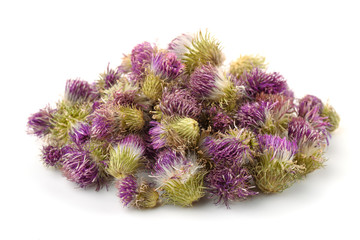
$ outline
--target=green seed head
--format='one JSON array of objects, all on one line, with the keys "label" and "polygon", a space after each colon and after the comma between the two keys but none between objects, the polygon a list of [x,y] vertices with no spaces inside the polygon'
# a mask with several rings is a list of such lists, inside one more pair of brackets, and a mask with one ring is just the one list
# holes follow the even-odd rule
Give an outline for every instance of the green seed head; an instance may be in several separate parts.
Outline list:
[{"label": "green seed head", "polygon": [[255,55],[257,56],[251,55],[243,55],[245,56],[241,56],[235,61],[231,62],[230,67],[230,73],[236,77],[237,78],[241,77],[242,76],[244,72],[249,72],[254,68],[266,69],[265,59],[266,58],[261,56]]}]

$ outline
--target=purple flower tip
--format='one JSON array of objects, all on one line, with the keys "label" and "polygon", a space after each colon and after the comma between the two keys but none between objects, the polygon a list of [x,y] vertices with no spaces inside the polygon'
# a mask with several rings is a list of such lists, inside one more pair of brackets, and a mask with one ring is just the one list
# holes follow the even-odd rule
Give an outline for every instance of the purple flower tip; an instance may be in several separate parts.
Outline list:
[{"label": "purple flower tip", "polygon": [[69,149],[63,157],[63,167],[62,169],[64,174],[70,181],[74,181],[76,183],[82,188],[89,186],[95,183],[99,184],[99,171],[98,167],[94,161],[92,160],[89,152],[77,149]]},{"label": "purple flower tip", "polygon": [[91,128],[89,124],[85,123],[81,123],[77,125],[79,126],[74,127],[72,131],[69,134],[69,135],[72,140],[76,145],[80,146],[84,144],[88,141],[90,140],[91,132]]},{"label": "purple flower tip", "polygon": [[137,193],[138,183],[137,185],[137,180],[134,176],[130,175],[122,179],[117,180],[116,185],[117,190],[118,188],[118,195],[122,202],[124,206],[127,206],[134,200]]},{"label": "purple flower tip", "polygon": [[210,124],[214,131],[218,131],[223,132],[230,128],[234,123],[234,120],[229,116],[222,111],[216,108],[217,107],[212,107],[209,112],[210,122]]},{"label": "purple flower tip", "polygon": [[73,80],[69,79],[66,83],[65,90],[65,99],[69,101],[74,103],[78,102],[82,102],[93,99],[94,98],[95,92],[92,86],[86,81],[81,80],[77,79]]},{"label": "purple flower tip", "polygon": [[66,153],[66,147],[62,148],[54,146],[48,145],[49,146],[44,146],[42,150],[42,158],[44,162],[47,166],[54,166],[62,160],[62,156]]},{"label": "purple flower tip", "polygon": [[132,72],[134,73],[137,79],[138,79],[142,78],[145,72],[145,69],[150,65],[154,52],[156,52],[156,48],[153,48],[151,44],[149,42],[145,42],[141,44],[139,44],[132,50],[131,57]]},{"label": "purple flower tip", "polygon": [[164,140],[163,135],[165,132],[162,127],[161,124],[155,121],[151,121],[150,124],[150,126],[152,126],[149,131],[149,136],[150,134],[152,148],[156,150],[165,147],[166,143],[165,138]]},{"label": "purple flower tip", "polygon": [[102,76],[105,83],[105,89],[107,89],[111,87],[120,79],[121,75],[121,74],[118,70],[110,69],[108,63],[107,70]]},{"label": "purple flower tip", "polygon": [[323,104],[321,100],[315,96],[311,95],[306,95],[306,96],[299,100],[299,116],[302,117],[306,117],[304,116],[314,108],[317,107],[319,113],[320,112],[321,112],[323,108]]},{"label": "purple flower tip", "polygon": [[155,75],[159,76],[161,79],[166,80],[173,80],[176,78],[184,71],[185,65],[181,63],[181,61],[177,59],[176,55],[173,53],[167,53],[161,52],[152,57],[151,66],[151,68]]},{"label": "purple flower tip", "polygon": [[217,72],[215,67],[209,64],[208,65],[204,65],[195,69],[195,71],[191,74],[190,79],[189,87],[190,87],[194,94],[200,98],[203,97],[209,97],[215,87],[215,81],[218,76],[217,77]]},{"label": "purple flower tip", "polygon": [[288,90],[288,86],[283,76],[276,72],[272,73],[267,73],[261,69],[255,68],[251,72],[247,72],[242,76],[241,81],[245,88],[245,93],[249,98],[254,99],[256,95],[261,93],[272,94],[284,94],[282,93],[292,94]]},{"label": "purple flower tip", "polygon": [[286,137],[282,138],[278,136],[269,135],[265,134],[265,135],[258,135],[259,149],[263,154],[269,155],[270,158],[271,156],[271,160],[275,159],[279,161],[290,161],[296,153],[298,148],[296,142],[287,140]]},{"label": "purple flower tip", "polygon": [[42,109],[38,112],[31,115],[28,119],[27,125],[28,131],[29,134],[33,134],[37,136],[38,137],[42,137],[46,135],[50,132],[51,126],[51,120],[53,117],[53,113],[57,110],[50,109],[49,107],[45,107],[47,108]]}]

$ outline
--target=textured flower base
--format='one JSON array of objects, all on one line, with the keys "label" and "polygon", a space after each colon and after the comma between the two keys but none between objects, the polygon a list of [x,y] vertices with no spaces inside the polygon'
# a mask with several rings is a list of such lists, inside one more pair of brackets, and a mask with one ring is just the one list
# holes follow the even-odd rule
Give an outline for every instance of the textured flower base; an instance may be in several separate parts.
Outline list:
[{"label": "textured flower base", "polygon": [[260,193],[277,193],[285,190],[308,174],[322,167],[325,160],[324,155],[332,132],[338,128],[340,119],[334,108],[311,95],[298,99],[290,89],[284,77],[276,72],[268,72],[264,56],[244,55],[230,64],[229,68],[223,66],[224,56],[219,42],[207,32],[194,34],[183,34],[176,38],[164,50],[148,42],[136,45],[129,55],[125,55],[120,66],[114,69],[108,68],[92,83],[79,79],[67,80],[63,98],[57,102],[54,108],[47,106],[28,118],[28,133],[43,139],[42,160],[45,165],[62,171],[64,176],[82,188],[93,188],[97,190],[112,184],[116,187],[122,204],[140,209],[151,208],[165,204],[171,204],[187,207],[192,206],[203,197],[212,198],[215,204],[225,204],[228,208],[231,202],[244,200]]}]

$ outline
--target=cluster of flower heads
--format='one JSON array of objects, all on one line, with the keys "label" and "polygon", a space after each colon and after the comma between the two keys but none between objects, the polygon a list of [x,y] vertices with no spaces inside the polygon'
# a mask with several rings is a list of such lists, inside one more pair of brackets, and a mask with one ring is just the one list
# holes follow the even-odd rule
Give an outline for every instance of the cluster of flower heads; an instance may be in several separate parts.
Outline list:
[{"label": "cluster of flower heads", "polygon": [[140,208],[151,208],[163,204],[190,206],[204,197],[209,197],[217,204],[223,203],[228,207],[230,202],[247,199],[261,192],[266,193],[281,192],[306,175],[323,166],[325,160],[324,153],[329,143],[330,134],[339,126],[339,116],[329,104],[325,104],[317,97],[309,95],[297,100],[280,73],[266,71],[265,57],[249,55],[242,56],[227,67],[223,66],[224,58],[219,42],[208,33],[184,34],[174,39],[165,50],[147,42],[136,45],[129,55],[124,55],[121,65],[114,69],[108,68],[93,84],[80,79],[67,80],[64,96],[54,108],[47,106],[28,118],[28,131],[43,140],[42,159],[45,165],[59,169],[65,177],[82,188],[94,187],[98,190],[113,183],[118,190],[118,196],[124,205]]}]

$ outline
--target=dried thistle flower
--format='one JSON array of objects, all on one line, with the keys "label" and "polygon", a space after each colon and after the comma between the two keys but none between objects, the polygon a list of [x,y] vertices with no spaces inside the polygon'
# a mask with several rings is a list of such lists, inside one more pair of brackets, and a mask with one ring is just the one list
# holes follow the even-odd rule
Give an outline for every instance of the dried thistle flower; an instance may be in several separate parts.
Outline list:
[{"label": "dried thistle flower", "polygon": [[83,103],[81,102],[91,101],[91,99],[95,97],[95,92],[93,88],[88,82],[81,80],[77,79],[73,80],[69,79],[71,80],[67,80],[66,84],[65,91],[64,99],[72,103]]},{"label": "dried thistle flower", "polygon": [[245,73],[241,78],[241,82],[245,89],[245,93],[248,98],[253,100],[257,95],[261,93],[272,94],[283,94],[288,95],[288,86],[283,76],[276,72],[272,73],[267,73],[259,68],[255,68],[250,72]]},{"label": "dried thistle flower", "polygon": [[189,86],[196,97],[200,99],[206,99],[215,102],[219,103],[220,107],[230,111],[235,107],[237,95],[237,91],[232,81],[223,72],[211,65],[207,64],[195,69],[190,78]]},{"label": "dried thistle flower", "polygon": [[57,111],[47,106],[43,109],[41,109],[36,113],[33,114],[28,118],[27,127],[28,134],[32,134],[38,137],[43,137],[50,133],[52,127],[51,120],[53,118],[53,114]]},{"label": "dried thistle flower", "polygon": [[159,104],[158,108],[162,114],[169,116],[176,116],[187,117],[191,118],[196,119],[198,118],[201,112],[201,107],[199,102],[192,96],[188,90],[184,89],[172,89],[163,93],[162,98]]},{"label": "dried thistle flower", "polygon": [[133,135],[129,135],[119,142],[115,147],[110,150],[110,159],[106,170],[109,174],[118,179],[126,177],[127,175],[134,174],[141,165],[145,151],[145,144],[140,136]]},{"label": "dried thistle flower", "polygon": [[210,193],[210,198],[215,199],[215,204],[224,203],[229,209],[229,202],[231,201],[244,200],[251,196],[256,195],[258,192],[251,190],[255,187],[252,182],[252,177],[246,168],[237,166],[233,167],[222,167],[216,167],[210,171],[206,178],[207,191]]},{"label": "dried thistle flower", "polygon": [[56,146],[49,145],[47,146],[43,146],[42,153],[42,159],[45,165],[48,166],[56,167],[61,166],[62,158],[68,148],[66,147],[61,148]]},{"label": "dried thistle flower", "polygon": [[299,116],[301,117],[305,117],[306,114],[316,107],[317,107],[318,111],[321,112],[323,108],[323,104],[321,100],[315,96],[311,95],[306,95],[306,96],[299,100]]},{"label": "dried thistle flower", "polygon": [[166,146],[171,147],[178,149],[186,149],[190,147],[195,146],[199,138],[200,134],[200,129],[197,121],[193,119],[189,118],[179,117],[175,117],[167,120],[164,120],[160,123],[155,122],[153,121],[149,123],[153,126],[149,131],[151,137],[153,149],[160,149]]},{"label": "dried thistle flower", "polygon": [[150,73],[145,76],[144,82],[142,86],[142,91],[146,96],[147,97],[154,102],[156,102],[161,98],[164,86],[165,83],[157,76],[152,73]]},{"label": "dried thistle flower", "polygon": [[293,160],[297,150],[297,146],[295,142],[291,142],[285,138],[269,135],[261,135],[258,137],[259,143],[259,152],[258,161],[252,169],[252,174],[259,189],[266,193],[270,193],[281,192],[292,185],[301,175],[304,167],[295,164]]},{"label": "dried thistle flower", "polygon": [[176,79],[183,72],[185,67],[184,64],[183,65],[179,59],[178,61],[176,54],[169,52],[160,52],[155,55],[152,58],[151,62],[150,69],[154,74],[154,75],[159,77],[160,79],[170,81]]},{"label": "dried thistle flower", "polygon": [[245,73],[251,72],[254,68],[263,69],[267,68],[266,67],[265,61],[265,57],[264,57],[257,55],[245,55],[241,56],[236,60],[230,63],[230,73],[238,79]]},{"label": "dried thistle flower", "polygon": [[144,42],[144,43],[136,45],[132,51],[131,56],[131,64],[132,72],[137,80],[137,81],[141,80],[144,76],[146,70],[149,66],[154,53],[156,53],[157,50],[155,46],[154,47],[148,42]]},{"label": "dried thistle flower", "polygon": [[161,152],[157,160],[152,177],[154,178],[157,185],[163,192],[162,196],[168,204],[180,205],[185,207],[190,206],[204,196],[205,192],[204,191],[203,181],[205,173],[200,165],[198,165],[195,155],[190,155],[187,157],[181,154],[171,150],[166,150]]}]

